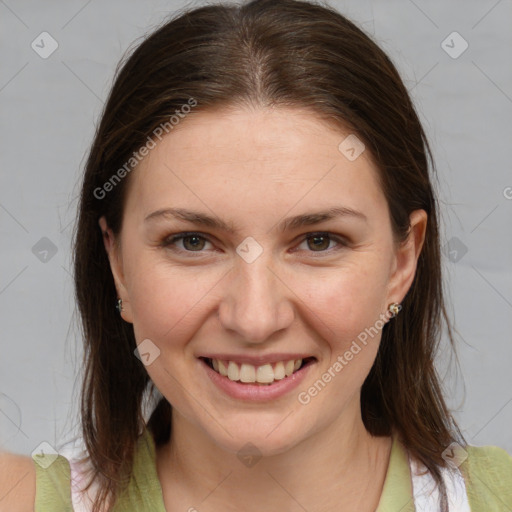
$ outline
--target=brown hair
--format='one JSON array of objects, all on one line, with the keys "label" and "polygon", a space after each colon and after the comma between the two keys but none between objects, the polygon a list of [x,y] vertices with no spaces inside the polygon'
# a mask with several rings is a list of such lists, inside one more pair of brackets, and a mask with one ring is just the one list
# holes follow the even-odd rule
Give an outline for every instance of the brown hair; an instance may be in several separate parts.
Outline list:
[{"label": "brown hair", "polygon": [[[406,88],[389,58],[363,31],[330,7],[295,0],[257,0],[241,5],[213,5],[182,13],[155,30],[120,64],[89,154],[81,193],[78,222],[74,236],[74,264],[76,296],[81,316],[85,348],[85,370],[81,398],[82,434],[94,474],[100,484],[94,512],[111,499],[115,501],[131,475],[135,444],[144,426],[143,407],[145,394],[152,385],[143,364],[133,355],[136,344],[132,325],[123,321],[115,310],[116,292],[98,221],[103,214],[115,235],[120,233],[128,177],[115,183],[102,198],[98,192],[146,141],[155,129],[192,98],[197,104],[190,114],[222,106],[305,107],[342,128],[348,127],[365,143],[379,169],[382,188],[388,202],[395,239],[404,241],[409,229],[409,213],[422,208],[429,214],[426,235],[413,283],[402,303],[402,312],[384,327],[380,347],[374,364],[362,388],[361,403],[363,423],[372,435],[389,436],[394,428],[413,457],[424,463],[440,486],[443,510],[447,509],[445,489],[439,468],[447,466],[441,453],[453,441],[467,445],[444,400],[434,361],[444,323],[452,350],[455,344],[443,298],[437,205],[429,175],[433,163],[429,145]],[[157,446],[169,440],[171,405],[162,398],[147,421]]]}]

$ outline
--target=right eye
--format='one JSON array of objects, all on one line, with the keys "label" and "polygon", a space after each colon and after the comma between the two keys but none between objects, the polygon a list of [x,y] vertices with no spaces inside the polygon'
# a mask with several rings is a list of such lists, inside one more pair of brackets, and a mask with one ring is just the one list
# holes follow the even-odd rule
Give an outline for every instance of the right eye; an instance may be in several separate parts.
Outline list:
[{"label": "right eye", "polygon": [[[211,243],[206,237],[199,233],[193,232],[186,232],[168,237],[166,237],[162,243],[162,246],[174,251],[181,253],[185,252],[189,253],[194,252],[203,252],[204,242]],[[176,247],[176,243],[182,241],[183,248]]]}]

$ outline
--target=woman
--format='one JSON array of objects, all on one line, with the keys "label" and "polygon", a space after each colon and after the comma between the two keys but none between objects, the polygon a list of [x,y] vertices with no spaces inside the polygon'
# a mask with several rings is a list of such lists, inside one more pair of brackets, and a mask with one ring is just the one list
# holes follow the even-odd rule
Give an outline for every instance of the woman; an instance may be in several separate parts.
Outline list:
[{"label": "woman", "polygon": [[498,447],[468,447],[444,400],[433,363],[443,321],[454,344],[443,300],[436,201],[429,175],[429,147],[411,100],[392,62],[363,32],[335,11],[306,2],[257,0],[241,6],[218,5],[196,9],[169,21],[144,41],[122,65],[108,99],[86,165],[75,242],[75,286],[84,329],[86,373],[82,391],[82,431],[87,452],[82,460],[4,457],[4,505],[13,510],[85,510],[141,511],[296,510],[319,511],[512,510],[512,458]]}]

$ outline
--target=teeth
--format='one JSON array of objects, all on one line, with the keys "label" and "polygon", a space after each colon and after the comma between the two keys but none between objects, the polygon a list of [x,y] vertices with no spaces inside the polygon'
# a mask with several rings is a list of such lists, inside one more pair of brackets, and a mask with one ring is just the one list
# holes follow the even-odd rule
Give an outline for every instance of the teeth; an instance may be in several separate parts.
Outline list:
[{"label": "teeth", "polygon": [[235,381],[236,381],[240,380],[240,373],[239,368],[237,364],[231,361],[229,361],[228,367],[228,371],[227,375],[230,380]]},{"label": "teeth", "polygon": [[232,361],[225,361],[213,359],[211,360],[214,370],[233,381],[240,381],[244,383],[251,383],[270,384],[275,381],[280,380],[291,375],[301,367],[303,360],[301,359],[296,360],[280,361],[274,364],[266,364],[256,367],[250,364],[244,363],[240,365]]},{"label": "teeth", "polygon": [[287,361],[285,365],[285,373],[287,377],[291,375],[293,373],[294,369],[294,360],[289,360],[291,361]]},{"label": "teeth", "polygon": [[273,370],[274,374],[274,379],[276,380],[280,380],[286,377],[285,368],[283,362],[277,362]]},{"label": "teeth", "polygon": [[251,383],[256,381],[256,371],[254,366],[247,364],[242,364],[240,370],[239,378],[241,382],[247,383]]},{"label": "teeth", "polygon": [[255,380],[257,380],[257,382],[264,383],[271,383],[273,382],[275,378],[274,376],[274,372],[271,365],[270,364],[266,364],[258,367],[256,371],[256,376]]},{"label": "teeth", "polygon": [[[227,367],[222,360],[215,360],[218,364],[218,372],[222,375],[224,376],[228,376],[228,372]],[[215,368],[215,365],[214,366]]]}]

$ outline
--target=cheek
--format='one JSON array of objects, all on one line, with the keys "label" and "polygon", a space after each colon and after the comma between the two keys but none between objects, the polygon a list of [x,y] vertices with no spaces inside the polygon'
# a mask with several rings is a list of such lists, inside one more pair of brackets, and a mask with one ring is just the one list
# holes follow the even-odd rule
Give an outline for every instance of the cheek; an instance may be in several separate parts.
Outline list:
[{"label": "cheek", "polygon": [[313,330],[320,335],[319,346],[329,352],[328,360],[323,363],[324,371],[330,370],[340,378],[334,379],[343,385],[333,387],[333,392],[343,394],[354,387],[361,385],[372,366],[377,353],[384,323],[381,316],[385,311],[382,306],[386,299],[387,272],[380,259],[367,254],[360,257],[357,262],[329,273],[313,287],[309,286],[308,296],[309,319]]},{"label": "cheek", "polygon": [[368,322],[374,323],[382,311],[382,305],[386,295],[386,286],[387,282],[386,275],[382,267],[372,262],[370,258],[361,258],[361,262],[334,271],[330,270],[328,275],[314,286],[309,285],[308,300],[309,304],[314,306],[319,316],[336,332],[351,332],[355,329],[367,326]]},{"label": "cheek", "polygon": [[130,274],[129,279],[130,284],[129,291],[134,329],[137,341],[146,338],[154,339],[156,344],[161,344],[170,339],[186,339],[191,333],[191,329],[197,329],[197,319],[208,302],[208,295],[212,295],[216,283],[223,276],[219,271],[205,272],[195,271],[191,268],[173,267],[160,259],[148,256],[136,259],[137,265]]}]

